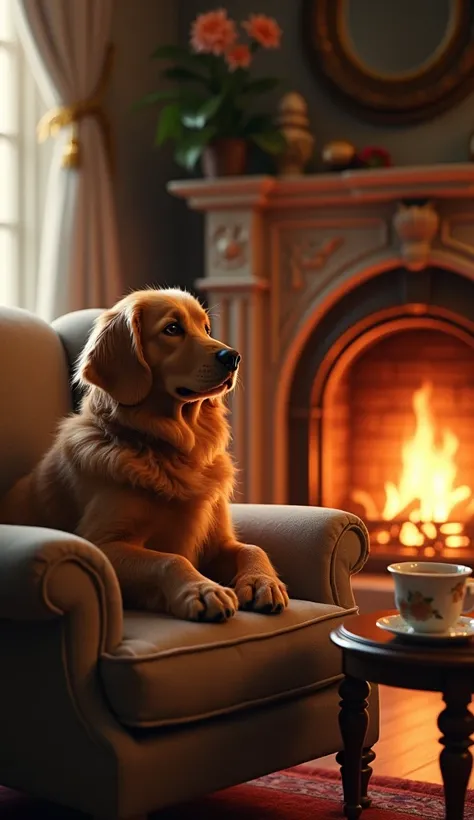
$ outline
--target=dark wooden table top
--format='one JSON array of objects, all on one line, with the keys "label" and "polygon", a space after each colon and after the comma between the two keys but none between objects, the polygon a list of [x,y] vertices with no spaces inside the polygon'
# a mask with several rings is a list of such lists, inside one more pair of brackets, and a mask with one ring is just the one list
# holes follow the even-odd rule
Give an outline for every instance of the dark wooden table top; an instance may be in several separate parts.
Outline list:
[{"label": "dark wooden table top", "polygon": [[422,667],[426,669],[430,667],[470,670],[474,671],[474,638],[458,641],[447,639],[436,641],[400,637],[377,627],[376,623],[379,618],[397,614],[397,610],[386,610],[368,614],[348,616],[340,627],[331,633],[331,640],[344,651],[375,660],[384,658],[388,662],[401,662],[405,665]]},{"label": "dark wooden table top", "polygon": [[[333,643],[342,649],[342,664],[344,675],[339,691],[341,697],[339,722],[344,743],[342,774],[344,790],[344,813],[349,820],[359,820],[364,805],[371,805],[366,789],[374,753],[364,747],[369,718],[368,709],[372,683],[383,684],[403,689],[441,692],[445,706],[438,717],[438,724],[441,734],[440,742],[443,748],[440,755],[440,764],[445,790],[446,820],[463,820],[465,794],[472,766],[472,757],[469,750],[474,732],[474,716],[469,709],[474,689],[474,642],[471,637],[459,642],[448,638],[441,642],[428,639],[424,642],[403,638],[381,629],[376,625],[377,619],[396,613],[392,611],[350,616],[330,635]],[[372,756],[367,764],[368,754]]]}]

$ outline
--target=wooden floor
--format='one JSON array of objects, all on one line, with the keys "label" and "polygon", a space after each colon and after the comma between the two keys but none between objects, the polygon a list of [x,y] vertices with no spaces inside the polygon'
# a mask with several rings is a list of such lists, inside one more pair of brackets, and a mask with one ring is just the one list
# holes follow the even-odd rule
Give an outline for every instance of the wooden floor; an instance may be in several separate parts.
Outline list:
[{"label": "wooden floor", "polygon": [[[380,740],[375,747],[376,759],[372,765],[374,775],[406,778],[433,783],[442,783],[438,762],[438,756],[441,749],[438,739],[440,735],[437,725],[437,718],[443,706],[440,694],[411,691],[380,687],[381,709],[381,721]],[[314,761],[316,767],[338,769],[333,756]],[[470,781],[470,788],[474,788],[474,772]]]}]

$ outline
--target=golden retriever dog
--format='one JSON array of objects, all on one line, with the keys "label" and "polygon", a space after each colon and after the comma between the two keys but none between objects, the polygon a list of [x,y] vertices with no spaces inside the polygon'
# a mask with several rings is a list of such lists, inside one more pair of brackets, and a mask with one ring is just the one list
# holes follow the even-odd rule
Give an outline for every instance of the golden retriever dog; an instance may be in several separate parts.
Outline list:
[{"label": "golden retriever dog", "polygon": [[78,534],[102,549],[114,566],[127,608],[167,613],[186,620],[225,621],[239,608],[264,613],[279,613],[289,604],[286,590],[264,551],[257,546],[241,543],[234,532],[228,508],[234,485],[234,467],[228,451],[229,427],[226,420],[225,395],[235,387],[240,359],[239,353],[212,337],[208,313],[191,294],[177,289],[135,291],[99,317],[79,361],[75,379],[86,389],[79,414],[69,416],[61,423],[55,443],[32,473],[19,481],[6,496],[0,508],[0,521],[49,527]]}]

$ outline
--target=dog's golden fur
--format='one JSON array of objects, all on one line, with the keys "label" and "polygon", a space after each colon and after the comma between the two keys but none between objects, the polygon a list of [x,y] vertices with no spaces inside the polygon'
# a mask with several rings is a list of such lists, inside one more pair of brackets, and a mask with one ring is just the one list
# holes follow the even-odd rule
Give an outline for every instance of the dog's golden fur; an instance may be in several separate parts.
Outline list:
[{"label": "dog's golden fur", "polygon": [[280,612],[288,603],[287,591],[261,548],[239,542],[233,530],[228,507],[234,484],[234,468],[228,452],[229,433],[223,396],[234,385],[237,374],[237,359],[230,371],[215,354],[229,348],[210,336],[209,317],[196,299],[186,292],[172,289],[135,291],[99,318],[79,362],[77,379],[87,390],[79,413],[63,420],[54,444],[34,471],[15,485],[0,505],[0,521],[51,527],[77,533],[102,549],[114,566],[127,607],[166,612],[188,619],[225,620],[233,615],[238,606],[264,612]]}]

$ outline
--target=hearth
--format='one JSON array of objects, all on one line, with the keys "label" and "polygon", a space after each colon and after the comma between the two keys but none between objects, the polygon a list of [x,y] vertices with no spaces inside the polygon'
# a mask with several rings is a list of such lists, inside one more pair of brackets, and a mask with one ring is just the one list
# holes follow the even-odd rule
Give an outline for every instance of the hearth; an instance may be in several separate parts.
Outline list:
[{"label": "hearth", "polygon": [[[293,471],[289,495],[294,504],[304,502],[347,509],[360,515],[367,524],[371,538],[370,570],[382,569],[392,560],[416,558],[470,562],[474,555],[474,282],[447,269],[428,267],[417,273],[401,268],[387,271],[344,294],[314,329],[295,367],[290,400],[290,467]],[[301,469],[305,451],[308,455],[308,469],[304,478]],[[304,407],[309,405],[309,421],[305,438]],[[307,495],[302,483],[307,479]]]},{"label": "hearth", "polygon": [[371,569],[382,569],[393,559],[409,557],[474,562],[474,199],[474,165],[381,169],[280,180],[266,177],[179,182],[169,186],[174,194],[187,198],[191,208],[205,212],[206,275],[196,282],[214,309],[214,332],[242,352],[242,387],[232,399],[233,450],[241,472],[239,501],[337,506],[360,514],[369,528],[372,546]]},{"label": "hearth", "polygon": [[[385,323],[357,336],[331,366],[323,390],[316,377],[312,402],[314,410],[312,424],[320,427],[320,445],[316,428],[312,437],[313,449],[310,453],[310,501],[343,508],[357,513],[366,521],[371,538],[372,566],[400,558],[415,558],[442,560],[471,560],[474,542],[474,336],[446,322],[425,317],[412,317]],[[328,369],[322,364],[319,375]]]}]

